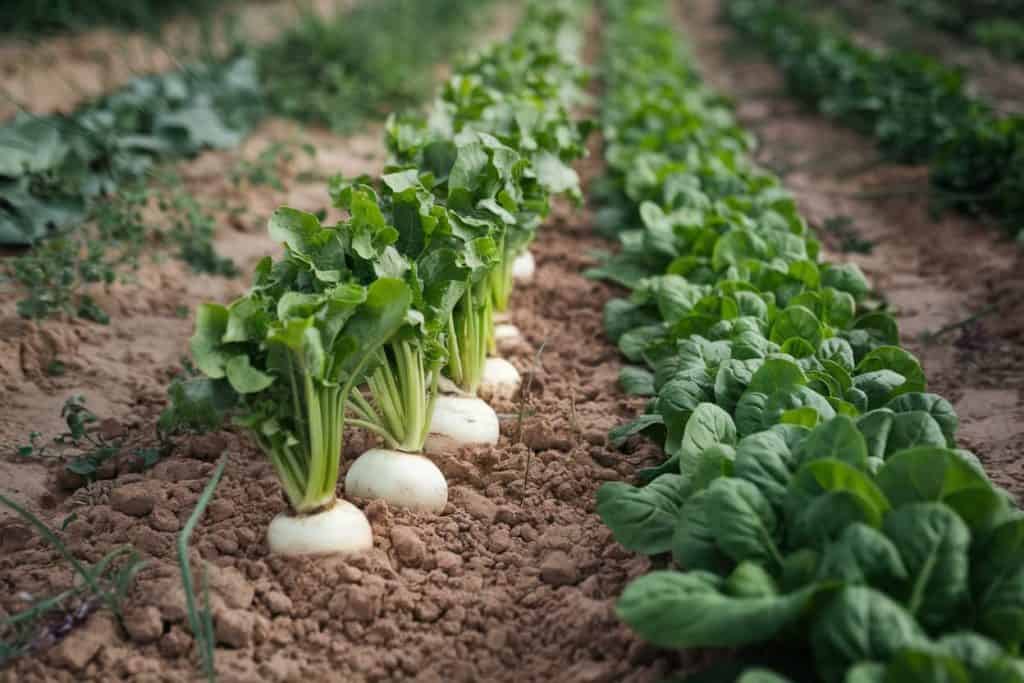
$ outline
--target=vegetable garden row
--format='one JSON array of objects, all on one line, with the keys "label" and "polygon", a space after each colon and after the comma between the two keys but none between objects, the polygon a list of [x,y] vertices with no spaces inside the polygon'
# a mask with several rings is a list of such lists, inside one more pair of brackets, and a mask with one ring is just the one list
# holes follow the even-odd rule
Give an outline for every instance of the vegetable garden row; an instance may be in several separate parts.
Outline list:
[{"label": "vegetable garden row", "polygon": [[[830,262],[790,193],[752,160],[756,140],[736,122],[731,103],[704,85],[665,0],[528,0],[513,34],[455,66],[428,111],[398,111],[385,122],[388,163],[381,174],[331,178],[327,193],[342,219],[282,206],[269,217],[268,230],[282,255],[259,259],[243,297],[198,306],[190,348],[196,376],[174,380],[156,430],[162,435],[241,430],[268,459],[287,506],[265,530],[275,585],[260,568],[261,598],[278,620],[292,612],[286,586],[314,586],[325,577],[335,595],[317,595],[321,626],[339,620],[348,641],[391,642],[389,670],[415,678],[420,666],[402,658],[403,634],[380,622],[383,583],[364,580],[382,540],[374,535],[391,510],[411,511],[413,522],[451,516],[450,534],[471,535],[451,504],[492,525],[488,558],[474,557],[471,568],[492,567],[513,542],[497,523],[515,526],[516,511],[464,491],[451,502],[446,473],[493,467],[513,422],[521,445],[536,366],[525,381],[500,352],[524,339],[509,319],[535,271],[531,251],[540,230],[560,230],[553,207],[584,202],[578,167],[593,125],[579,114],[590,102],[582,59],[585,19],[596,10],[603,21],[600,115],[605,173],[586,188],[597,210],[594,228],[619,247],[585,274],[620,289],[604,306],[605,333],[626,360],[617,383],[645,409],[607,435],[613,445],[654,442],[660,462],[621,482],[629,468],[602,468],[595,511],[620,549],[651,559],[629,564],[627,584],[614,602],[615,616],[641,639],[662,650],[719,650],[678,680],[845,683],[1024,680],[1024,518],[1011,494],[990,481],[977,457],[958,442],[959,419],[950,401],[931,392],[920,361],[902,346],[896,320],[856,265]],[[727,0],[728,19],[777,54],[798,95],[876,137],[888,155],[931,165],[935,187],[1010,222],[1020,219],[1018,169],[1023,139],[1015,121],[1001,121],[936,64],[870,54],[773,0]],[[46,190],[46,213],[67,199],[84,216],[112,189],[92,172],[103,157],[109,183],[136,180],[154,160],[234,143],[259,112],[218,108],[217,97],[260,93],[258,79],[237,61],[219,86],[161,76],[140,84],[158,103],[153,117],[123,121],[138,105],[137,90],[116,95],[57,126],[26,119],[7,130],[45,142],[46,159],[24,144],[18,161],[0,169],[25,202],[1,205],[6,227],[41,237],[59,216],[28,211]],[[223,457],[177,543],[189,640],[209,681],[226,670],[214,643],[248,646],[260,628],[235,621],[239,604],[211,605],[209,583],[195,574],[188,544],[231,457]],[[385,543],[410,585],[445,581],[463,561],[429,551],[409,526],[397,526]],[[1,642],[0,664],[34,649],[30,625],[77,589],[0,619],[0,635],[23,637],[17,648]],[[545,561],[524,577],[559,588],[579,581],[565,542],[544,533]],[[210,119],[193,131],[194,107],[252,117],[234,127]],[[157,611],[152,639],[164,654],[177,627]],[[500,651],[516,634],[473,634],[474,644]],[[85,590],[105,581],[106,558],[83,573]],[[112,594],[97,592],[83,619],[104,599],[134,638]],[[417,603],[416,622],[437,623],[444,610]],[[312,626],[301,626],[318,649],[337,649]],[[377,444],[346,464],[346,442]],[[484,610],[498,611],[488,587],[479,584]],[[54,176],[71,178],[54,189],[40,181]],[[602,590],[595,579],[585,590],[596,601]],[[517,601],[537,604],[539,589]],[[498,415],[517,401],[518,416]],[[608,552],[599,563],[629,557]]]},{"label": "vegetable garden row", "polygon": [[[857,268],[820,261],[819,247],[778,182],[749,163],[750,138],[736,126],[727,106],[701,84],[658,2],[610,3],[604,124],[611,181],[605,196],[624,225],[621,251],[598,272],[632,288],[631,296],[608,303],[608,331],[628,358],[646,364],[623,371],[624,387],[651,398],[647,411],[619,434],[645,433],[663,444],[667,459],[661,467],[641,473],[646,485],[606,484],[599,493],[598,511],[624,546],[650,555],[670,552],[678,570],[656,571],[631,583],[618,603],[618,614],[648,640],[666,647],[755,647],[762,658],[777,646],[796,654],[810,651],[819,678],[829,681],[1021,680],[1024,670],[1017,657],[1022,588],[1021,515],[1012,498],[989,481],[974,454],[956,447],[957,416],[948,401],[927,391],[919,361],[900,347],[895,321],[889,313],[870,309],[867,284]],[[805,679],[804,662],[790,661],[779,674],[750,668],[741,681]]]},{"label": "vegetable garden row", "polygon": [[[337,226],[323,226],[315,215],[282,207],[269,219],[271,237],[287,246],[284,260],[263,259],[257,267],[251,293],[227,306],[209,304],[199,309],[191,353],[206,378],[177,386],[174,415],[230,410],[251,431],[273,463],[293,511],[302,517],[280,517],[269,529],[272,552],[300,553],[366,550],[372,543],[369,526],[356,507],[335,502],[344,423],[377,433],[391,450],[371,449],[351,466],[345,484],[348,495],[383,499],[400,507],[439,511],[447,504],[447,486],[439,469],[419,454],[425,449],[497,443],[498,417],[476,394],[515,393],[519,380],[514,368],[487,355],[495,347],[493,312],[506,309],[515,260],[523,255],[554,194],[579,195],[578,178],[568,163],[582,155],[582,131],[570,120],[569,109],[577,99],[580,73],[569,21],[578,28],[580,4],[567,2],[544,9],[534,3],[517,34],[454,74],[429,116],[411,114],[392,117],[387,128],[394,162],[380,179],[334,179],[330,195],[349,217]],[[442,368],[452,393],[439,397]]]},{"label": "vegetable garden row", "polygon": [[776,0],[732,0],[725,5],[730,22],[778,61],[794,94],[846,124],[875,136],[882,151],[897,161],[928,164],[940,203],[997,217],[1012,234],[1019,234],[1024,216],[1020,203],[1024,181],[1020,169],[1024,167],[1024,126],[1020,116],[1000,117],[989,104],[968,93],[961,73],[919,54],[898,52],[882,54],[856,44],[842,29],[831,28]]}]

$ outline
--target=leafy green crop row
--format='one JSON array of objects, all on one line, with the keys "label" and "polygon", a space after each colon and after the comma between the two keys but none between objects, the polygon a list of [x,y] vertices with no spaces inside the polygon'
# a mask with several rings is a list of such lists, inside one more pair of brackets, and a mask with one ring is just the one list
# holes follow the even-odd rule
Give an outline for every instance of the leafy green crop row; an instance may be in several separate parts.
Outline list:
[{"label": "leafy green crop row", "polygon": [[0,32],[23,35],[29,38],[34,38],[41,34],[79,30],[95,26],[110,26],[131,30],[158,31],[163,22],[175,16],[206,14],[223,3],[212,0],[135,0],[131,2],[119,0],[7,0],[0,7]]},{"label": "leafy green crop row", "polygon": [[316,511],[334,502],[344,421],[379,434],[392,446],[415,452],[423,447],[442,368],[466,392],[476,391],[492,332],[495,272],[525,247],[555,194],[579,195],[578,179],[568,163],[582,155],[585,130],[571,121],[569,108],[577,99],[583,73],[577,61],[580,4],[572,0],[553,2],[529,2],[523,22],[513,36],[455,70],[429,116],[407,115],[390,119],[387,138],[395,157],[381,178],[333,179],[330,190],[334,203],[348,213],[345,221],[326,227],[312,214],[282,207],[270,218],[270,235],[287,246],[285,258],[275,263],[268,257],[258,264],[251,292],[227,306],[209,304],[199,308],[192,348],[197,367],[207,376],[172,389],[171,417],[205,423],[211,413],[230,408],[253,433],[275,466],[290,504],[298,514]]},{"label": "leafy green crop row", "polygon": [[1020,233],[1024,218],[1024,116],[1001,118],[986,104],[967,94],[961,74],[919,54],[894,52],[883,54],[858,46],[842,30],[820,24],[776,0],[728,0],[725,11],[734,25],[777,59],[793,92],[825,113],[877,138],[882,151],[899,161],[931,164],[931,180],[943,202],[969,211],[990,214],[1002,220],[1013,234]]},{"label": "leafy green crop row", "polygon": [[121,186],[142,176],[159,159],[186,157],[206,147],[229,147],[238,144],[262,111],[260,84],[254,62],[245,58],[221,64],[206,64],[184,71],[136,79],[119,91],[86,106],[70,116],[21,116],[0,130],[0,244],[33,244],[51,232],[83,221],[97,198],[114,193]]},{"label": "leafy green crop row", "polygon": [[1020,19],[1024,14],[1024,3],[1019,0],[985,0],[969,2],[958,0],[896,0],[896,4],[917,19],[927,22],[952,33],[965,34],[991,50],[997,55],[1009,59],[1024,59],[1024,22]]},{"label": "leafy green crop row", "polygon": [[622,370],[623,387],[651,399],[644,415],[613,433],[617,440],[642,433],[664,445],[665,462],[640,474],[644,484],[606,483],[598,492],[598,512],[624,547],[647,555],[670,555],[674,568],[651,572],[628,585],[616,606],[619,616],[645,639],[667,648],[748,648],[704,679],[766,683],[791,680],[840,682],[1024,681],[1024,661],[1017,657],[1024,634],[1024,517],[1006,492],[991,484],[974,454],[956,447],[957,416],[949,402],[929,392],[919,360],[898,345],[897,323],[887,312],[870,306],[869,286],[856,266],[825,263],[790,195],[748,159],[752,139],[736,126],[729,105],[702,85],[670,24],[662,0],[610,0],[603,122],[610,171],[602,189],[604,226],[620,225],[621,251],[592,274],[625,283],[631,295],[607,303],[607,331],[634,365]]}]

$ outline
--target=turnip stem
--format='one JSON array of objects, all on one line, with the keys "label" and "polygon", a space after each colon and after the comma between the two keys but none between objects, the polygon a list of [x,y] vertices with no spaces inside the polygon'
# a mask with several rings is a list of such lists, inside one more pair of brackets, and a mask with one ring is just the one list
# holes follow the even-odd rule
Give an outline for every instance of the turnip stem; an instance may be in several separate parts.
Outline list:
[{"label": "turnip stem", "polygon": [[491,287],[491,279],[488,275],[468,288],[453,311],[448,338],[449,352],[448,376],[464,391],[473,395],[477,394],[487,357],[493,330],[493,307]]},{"label": "turnip stem", "polygon": [[349,422],[382,437],[389,448],[415,453],[421,451],[429,430],[437,388],[438,367],[428,367],[425,350],[419,340],[398,338],[390,341],[377,357],[378,365],[366,380],[370,401],[355,391],[349,398],[348,405],[356,417]]}]

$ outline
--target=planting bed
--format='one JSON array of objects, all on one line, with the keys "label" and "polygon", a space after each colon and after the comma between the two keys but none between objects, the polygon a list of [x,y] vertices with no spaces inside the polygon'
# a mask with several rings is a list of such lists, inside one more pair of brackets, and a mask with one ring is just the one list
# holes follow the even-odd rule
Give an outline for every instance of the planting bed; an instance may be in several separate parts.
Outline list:
[{"label": "planting bed", "polygon": [[[955,444],[976,454],[990,478],[1020,504],[1024,491],[1024,260],[1019,246],[977,218],[929,211],[928,168],[880,160],[873,142],[792,100],[776,67],[744,48],[718,15],[724,0],[670,0],[666,5],[705,82],[735,101],[737,122],[759,138],[749,156],[780,177],[796,206],[724,164],[705,166],[672,190],[663,176],[641,177],[638,149],[664,133],[659,125],[691,107],[700,153],[735,143],[743,156],[741,135],[711,115],[715,101],[698,96],[631,119],[629,88],[596,79],[578,116],[601,118],[608,136],[590,135],[587,158],[576,162],[584,206],[556,197],[531,247],[537,273],[513,291],[507,319],[522,335],[497,346],[523,376],[512,396],[488,398],[500,421],[500,441],[429,455],[447,480],[447,504],[436,514],[345,495],[367,515],[374,548],[361,554],[289,558],[271,553],[265,533],[275,516],[303,511],[249,431],[238,426],[157,438],[169,382],[193,371],[187,354],[201,302],[227,303],[247,293],[248,279],[196,274],[176,259],[142,263],[134,282],[96,290],[97,304],[111,316],[108,326],[77,319],[23,320],[9,295],[0,304],[0,494],[17,501],[57,533],[74,560],[92,564],[128,544],[148,563],[125,581],[120,621],[97,597],[71,599],[33,624],[29,651],[0,667],[0,681],[201,681],[204,661],[179,560],[190,557],[198,602],[209,602],[217,681],[670,681],[715,665],[723,682],[782,683],[768,671],[737,673],[753,661],[808,683],[929,682],[941,667],[988,667],[997,646],[975,636],[947,644],[950,607],[939,584],[957,587],[985,561],[965,549],[992,530],[945,490],[925,504],[874,481],[900,451],[873,435],[869,452],[854,420],[897,396],[896,386],[850,385],[851,376],[897,367],[909,383],[925,380],[895,344],[918,356],[931,393],[946,397],[960,418]],[[287,251],[268,234],[267,220],[281,204],[343,222],[361,210],[344,184],[327,191],[328,175],[379,177],[395,150],[384,143],[397,124],[375,122],[349,137],[270,118],[237,150],[209,151],[177,166],[187,192],[242,208],[216,227],[215,248],[248,275],[266,255],[303,264],[309,245],[291,234]],[[0,621],[76,583],[70,563],[8,506],[0,506]],[[632,47],[659,48],[650,24],[649,1],[610,0],[585,13],[584,61],[596,71],[613,48],[608,75],[645,63]],[[935,522],[913,538],[937,539],[904,612],[898,571],[863,560],[903,531],[882,522],[926,505]],[[953,445],[943,403],[895,412],[916,417],[921,433],[892,436],[927,447],[984,506],[998,499]],[[88,426],[100,447],[117,442],[116,454],[77,474],[64,467],[69,448],[53,442],[84,405],[65,401],[77,394],[99,419]],[[675,252],[655,272],[617,271],[602,256],[620,247],[605,235],[649,223],[651,251]],[[784,529],[804,512],[788,498],[776,521],[768,493],[797,497],[837,530],[857,528],[868,551],[850,550],[844,565],[818,561],[841,543],[812,528]],[[857,313],[879,304],[900,323],[871,368],[868,335],[827,353],[816,348],[857,330],[849,291],[857,292]],[[793,385],[761,376],[759,391],[795,394],[772,425],[749,426],[737,406],[768,361]],[[823,323],[793,313],[791,329],[780,331],[784,300],[798,296],[769,280],[749,262],[761,237]],[[276,187],[231,180],[236,167],[281,140],[307,142],[317,153],[275,160]],[[785,454],[770,472],[767,440],[756,491],[737,462],[745,438],[774,428]],[[510,172],[499,205],[488,195],[487,221],[508,211],[527,224],[532,214],[523,193],[552,198]],[[999,540],[1009,624],[1024,611],[1019,547]],[[484,192],[471,179],[434,185],[439,216],[467,210],[458,193]],[[663,190],[679,224],[666,236],[626,185],[646,199]],[[339,483],[357,457],[381,441],[346,425]],[[697,330],[730,345],[728,360],[686,357]],[[960,605],[964,628],[1015,643],[1016,634]],[[860,621],[821,618],[822,605],[855,611],[854,590],[873,600]],[[682,387],[677,405],[661,405],[659,365],[674,355],[671,380]],[[644,72],[656,93],[658,71],[698,88],[683,64],[667,59]],[[401,151],[420,188],[434,182],[428,153]],[[487,38],[503,40],[512,33],[520,11],[503,3]],[[730,215],[687,243],[689,210]],[[483,136],[477,175],[506,173],[491,142]],[[215,379],[225,364],[192,338],[199,369]],[[656,439],[615,431],[647,411]],[[859,277],[813,262],[859,265],[874,291],[862,292]],[[1024,665],[1008,654],[1005,675],[1006,682],[1024,679]],[[676,279],[647,291],[638,281],[667,271]],[[575,130],[564,122],[556,148],[567,157]],[[656,333],[680,335],[672,353],[656,348]],[[701,503],[701,526],[686,516],[687,505],[714,489]],[[390,186],[379,206],[391,217],[399,191]],[[373,287],[392,263],[375,254]],[[747,217],[725,202],[748,193]],[[206,502],[186,548],[178,540]],[[642,489],[671,448],[676,459]],[[805,437],[833,458],[800,451]],[[627,289],[597,275],[638,286],[629,305]],[[466,88],[457,107],[485,95]],[[800,215],[823,242],[817,253]],[[207,502],[203,488],[218,475],[219,483]],[[268,309],[285,318],[284,296]],[[675,411],[681,422],[657,433]],[[514,152],[535,163],[526,143]],[[68,105],[44,100],[40,111]]]},{"label": "planting bed", "polygon": [[[948,210],[937,218],[931,214],[927,191],[905,192],[907,185],[924,185],[928,169],[880,161],[872,140],[811,112],[787,95],[779,70],[748,50],[736,50],[737,35],[717,19],[719,3],[701,0],[679,2],[679,12],[709,82],[738,103],[738,119],[759,137],[758,162],[778,171],[834,259],[854,262],[862,267],[876,289],[892,304],[900,324],[901,342],[923,361],[931,390],[952,400],[961,418],[961,437],[990,467],[990,475],[1019,495],[1024,494],[1024,475],[1017,465],[1024,443],[1024,253],[1012,241],[991,232],[983,224]],[[829,220],[844,216],[852,219],[848,230],[823,228]],[[851,242],[863,239],[875,245],[867,255],[851,249]],[[928,341],[928,333],[943,332],[941,336]]]}]

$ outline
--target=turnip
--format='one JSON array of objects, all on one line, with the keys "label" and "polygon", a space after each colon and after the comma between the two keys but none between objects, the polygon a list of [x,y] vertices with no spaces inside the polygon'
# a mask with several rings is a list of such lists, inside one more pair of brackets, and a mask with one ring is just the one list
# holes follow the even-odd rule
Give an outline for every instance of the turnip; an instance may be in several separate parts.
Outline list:
[{"label": "turnip", "polygon": [[513,262],[512,271],[514,281],[518,283],[528,283],[532,281],[535,273],[535,259],[530,251],[526,250],[517,256]]},{"label": "turnip", "polygon": [[286,555],[324,554],[347,554],[360,552],[370,549],[373,544],[372,530],[365,516],[358,508],[345,500],[336,500],[326,509],[320,512],[304,515],[279,514],[271,522],[268,529],[268,542],[271,553]]},{"label": "turnip", "polygon": [[431,426],[438,394],[439,366],[432,367],[424,348],[429,340],[417,326],[405,326],[379,354],[377,367],[367,376],[367,398],[357,390],[350,395],[349,408],[354,417],[349,417],[349,423],[367,430],[381,437],[389,448],[374,448],[360,455],[349,469],[345,481],[345,492],[349,497],[380,498],[397,507],[439,513],[446,505],[448,493],[446,480],[436,465],[421,455]]},{"label": "turnip", "polygon": [[497,415],[491,407],[481,399],[467,396],[441,395],[437,399],[432,420],[424,449],[428,453],[454,453],[460,448],[466,446],[492,445],[497,443],[499,438],[499,423]]},{"label": "turnip", "polygon": [[366,285],[341,281],[337,271],[319,269],[344,247],[339,230],[323,227],[314,215],[282,207],[270,218],[270,235],[286,245],[285,259],[275,265],[268,256],[259,263],[251,291],[227,307],[210,303],[199,307],[191,348],[197,366],[207,377],[205,389],[211,400],[232,406],[239,423],[249,429],[272,464],[291,509],[275,518],[268,536],[272,551],[284,554],[351,552],[367,549],[373,542],[368,524],[359,509],[337,500],[336,491],[342,446],[344,410],[349,393],[386,342],[405,324],[413,296],[407,284],[396,278],[379,278]]},{"label": "turnip", "polygon": [[516,325],[508,323],[496,324],[494,329],[493,338],[495,346],[495,351],[500,351],[503,347],[507,348],[513,346],[523,339],[522,333]]},{"label": "turnip", "polygon": [[347,496],[365,498],[381,498],[397,506],[418,511],[439,512],[444,509],[448,499],[448,488],[446,480],[437,466],[423,455],[408,453],[399,450],[383,449],[378,448],[365,452],[351,466],[345,478],[345,491]]},{"label": "turnip", "polygon": [[517,369],[507,360],[500,358],[487,358],[479,389],[480,394],[484,399],[509,400],[516,394],[521,383],[520,375]]}]

